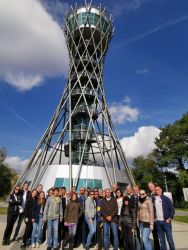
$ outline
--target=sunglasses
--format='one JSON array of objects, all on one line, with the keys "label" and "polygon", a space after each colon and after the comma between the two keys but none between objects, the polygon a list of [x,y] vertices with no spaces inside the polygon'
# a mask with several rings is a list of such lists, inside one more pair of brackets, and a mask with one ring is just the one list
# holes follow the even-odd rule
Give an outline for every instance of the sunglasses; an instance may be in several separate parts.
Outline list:
[{"label": "sunglasses", "polygon": [[141,196],[145,195],[145,193],[140,193]]},{"label": "sunglasses", "polygon": [[94,195],[94,193],[89,194],[92,195]]}]

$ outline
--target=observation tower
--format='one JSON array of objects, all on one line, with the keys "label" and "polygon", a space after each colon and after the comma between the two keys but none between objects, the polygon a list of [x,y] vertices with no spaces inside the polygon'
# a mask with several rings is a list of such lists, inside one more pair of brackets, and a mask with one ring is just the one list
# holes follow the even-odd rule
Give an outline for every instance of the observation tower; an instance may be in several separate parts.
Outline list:
[{"label": "observation tower", "polygon": [[29,162],[18,182],[22,184],[26,180],[30,182],[30,188],[34,188],[37,184],[42,183],[45,190],[54,186],[71,188],[73,186],[80,187],[103,188],[110,187],[113,183],[117,183],[121,186],[129,183],[134,185],[134,180],[126,160],[125,155],[114,127],[107,105],[104,89],[103,78],[104,62],[108,47],[113,34],[113,27],[112,20],[101,6],[97,7],[88,4],[83,5],[83,6],[72,8],[65,20],[64,31],[70,59],[70,65],[68,78],[64,92],[50,123],[33,153]]}]

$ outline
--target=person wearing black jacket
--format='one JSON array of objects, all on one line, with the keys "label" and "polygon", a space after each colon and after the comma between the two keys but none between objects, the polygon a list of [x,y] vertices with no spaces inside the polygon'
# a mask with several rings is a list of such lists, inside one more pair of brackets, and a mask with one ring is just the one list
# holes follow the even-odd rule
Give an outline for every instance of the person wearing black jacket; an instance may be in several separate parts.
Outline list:
[{"label": "person wearing black jacket", "polygon": [[136,228],[136,220],[134,208],[134,204],[131,201],[128,196],[125,196],[123,200],[123,203],[119,220],[119,226],[121,231],[122,229],[122,235],[125,240],[125,246],[122,248],[128,250],[133,250],[135,249],[133,243],[133,233]]},{"label": "person wearing black jacket", "polygon": [[10,243],[10,237],[15,223],[18,217],[19,213],[19,205],[23,204],[22,203],[22,197],[20,193],[20,185],[16,186],[12,194],[10,195],[8,200],[9,204],[8,210],[7,213],[7,223],[6,228],[4,233],[2,245],[9,245]]},{"label": "person wearing black jacket", "polygon": [[30,196],[29,186],[28,182],[24,182],[23,187],[22,191],[21,189],[20,192],[21,196],[22,194],[22,203],[20,207],[19,205],[19,212],[17,224],[13,239],[14,240],[18,240],[18,236],[21,226],[22,223],[24,218],[25,212],[24,214],[25,208],[26,203]]},{"label": "person wearing black jacket", "polygon": [[21,244],[21,248],[25,248],[27,243],[29,242],[31,238],[32,228],[32,220],[33,210],[35,202],[35,200],[37,196],[37,191],[38,190],[34,189],[31,194],[29,198],[26,203],[25,210],[25,220],[26,226],[23,238],[23,240]]}]

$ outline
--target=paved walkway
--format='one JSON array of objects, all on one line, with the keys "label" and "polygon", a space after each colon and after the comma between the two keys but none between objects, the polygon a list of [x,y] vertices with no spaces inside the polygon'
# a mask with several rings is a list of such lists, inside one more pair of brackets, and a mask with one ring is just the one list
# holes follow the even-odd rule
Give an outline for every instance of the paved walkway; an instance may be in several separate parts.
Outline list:
[{"label": "paved walkway", "polygon": [[[188,250],[188,224],[178,223],[179,222],[174,222],[173,225],[173,235],[175,243],[176,249],[177,250]],[[0,215],[0,244],[2,241],[2,239],[4,231],[6,224],[6,216],[4,215]],[[0,250],[20,250],[20,242],[14,242],[9,245],[11,246],[4,246],[0,245]],[[46,246],[40,246],[39,250],[46,250]],[[31,246],[27,248],[27,250],[31,250],[32,249]],[[77,248],[77,250],[81,250],[83,248]],[[37,248],[35,249],[37,250]]]}]

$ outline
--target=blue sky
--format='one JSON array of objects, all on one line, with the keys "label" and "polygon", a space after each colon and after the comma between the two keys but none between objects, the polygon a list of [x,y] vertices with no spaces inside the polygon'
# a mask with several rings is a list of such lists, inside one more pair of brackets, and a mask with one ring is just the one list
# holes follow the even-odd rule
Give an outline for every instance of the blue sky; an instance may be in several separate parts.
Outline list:
[{"label": "blue sky", "polygon": [[[187,111],[188,73],[187,69],[188,61],[188,0],[118,0],[101,1],[109,13],[113,13],[114,19],[115,32],[109,48],[105,63],[104,82],[107,100],[110,107],[129,107],[132,112],[137,111],[137,113],[119,122],[115,122],[118,134],[120,138],[129,137],[134,138],[140,127],[146,127],[151,126],[155,128],[159,128],[178,119]],[[27,90],[21,90],[13,84],[7,78],[2,70],[0,70],[0,146],[7,149],[9,157],[17,157],[22,160],[29,158],[34,148],[40,139],[50,120],[61,96],[66,82],[66,70],[49,73],[48,75],[41,65],[41,71],[43,75],[42,80],[37,82],[36,86]],[[49,1],[43,1],[48,8],[48,12],[53,13],[55,19],[60,14],[58,6],[62,5],[65,10],[75,1],[54,1],[53,7]],[[0,30],[6,27],[0,18]],[[0,52],[1,69],[2,67],[4,58]],[[29,72],[35,74],[33,67]],[[93,1],[93,4],[98,4],[100,1]],[[16,49],[14,41],[12,41],[12,45]],[[0,43],[0,49],[5,45]],[[82,2],[77,0],[78,4]],[[10,49],[5,46],[6,50]]]}]

